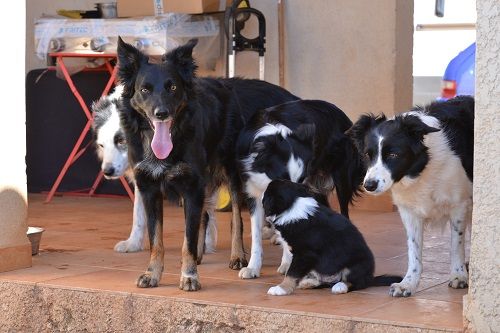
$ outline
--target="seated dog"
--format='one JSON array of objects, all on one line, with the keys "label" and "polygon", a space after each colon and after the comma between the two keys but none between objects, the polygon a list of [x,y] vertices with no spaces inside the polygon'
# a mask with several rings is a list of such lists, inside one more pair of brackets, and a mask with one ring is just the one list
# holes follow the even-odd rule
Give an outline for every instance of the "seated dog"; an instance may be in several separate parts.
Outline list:
[{"label": "seated dog", "polygon": [[274,295],[287,295],[292,293],[296,287],[303,288],[309,288],[318,287],[325,284],[332,285],[331,292],[335,294],[339,294],[372,286],[387,286],[392,283],[402,281],[400,276],[380,276],[374,277],[375,264],[373,255],[360,232],[347,218],[333,211],[327,206],[320,203],[306,186],[285,180],[274,180],[269,184],[262,199],[266,220],[274,226],[288,245],[293,255],[290,267],[282,283],[269,289],[267,294]]},{"label": "seated dog", "polygon": [[465,262],[464,234],[467,224],[471,222],[472,203],[474,113],[474,98],[466,96],[460,96],[445,102],[435,102],[423,108],[419,107],[390,119],[383,116],[363,115],[348,132],[358,146],[359,151],[363,153],[368,167],[364,182],[364,187],[368,193],[375,195],[391,190],[393,201],[397,206],[407,234],[408,254],[408,270],[402,282],[393,284],[390,289],[391,296],[409,296],[416,292],[422,271],[423,228],[425,224],[445,224],[450,221],[451,229],[451,272],[449,286],[453,288],[464,288],[468,286],[468,274]]},{"label": "seated dog", "polygon": [[[101,162],[101,169],[106,179],[117,179],[122,176],[126,177],[130,183],[134,184],[135,189],[132,230],[128,239],[118,242],[113,249],[118,252],[136,252],[144,249],[144,241],[146,229],[146,218],[143,202],[140,193],[135,186],[135,181],[134,174],[129,162],[128,147],[123,129],[120,123],[119,113],[117,107],[124,87],[118,84],[111,95],[102,97],[92,105],[93,119],[92,127],[94,134],[97,154]],[[212,206],[207,208],[207,216],[208,214],[205,242],[205,253],[210,253],[215,252],[217,240],[217,230],[215,216],[215,205],[217,192],[212,194]]]}]

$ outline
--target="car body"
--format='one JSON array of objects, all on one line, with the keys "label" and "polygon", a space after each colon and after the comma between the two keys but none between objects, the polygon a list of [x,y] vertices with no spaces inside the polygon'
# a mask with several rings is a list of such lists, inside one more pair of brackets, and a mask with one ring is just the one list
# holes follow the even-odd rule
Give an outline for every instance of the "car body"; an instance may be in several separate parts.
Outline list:
[{"label": "car body", "polygon": [[446,100],[459,95],[467,95],[474,96],[475,90],[475,61],[476,43],[474,42],[451,60],[446,69],[443,77],[441,93],[439,100]]}]

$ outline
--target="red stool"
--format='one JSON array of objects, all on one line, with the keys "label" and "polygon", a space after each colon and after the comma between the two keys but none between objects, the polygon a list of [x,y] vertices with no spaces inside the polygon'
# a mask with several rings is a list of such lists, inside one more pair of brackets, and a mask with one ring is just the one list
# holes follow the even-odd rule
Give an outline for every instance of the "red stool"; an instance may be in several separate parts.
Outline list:
[{"label": "red stool", "polygon": [[[117,67],[112,65],[111,61],[116,59],[116,54],[75,53],[69,53],[60,52],[48,54],[50,57],[55,58],[71,91],[78,101],[87,119],[87,121],[79,137],[52,187],[47,196],[45,203],[50,203],[66,173],[70,167],[86,150],[89,145],[81,147],[84,139],[90,130],[93,120],[92,115],[86,104],[75,85],[70,75],[64,62],[64,58],[101,58],[105,60],[104,66],[96,68],[86,68],[85,71],[109,71],[110,77],[105,88],[102,93],[102,96],[107,95],[116,79]],[[101,170],[93,184],[87,193],[81,191],[75,192],[65,192],[65,194],[72,195],[96,196],[95,191],[104,176]],[[134,201],[134,195],[126,179],[122,176],[120,180],[132,201]],[[101,196],[113,196],[111,195],[98,195]],[[50,69],[55,69],[55,67],[50,67]]]}]

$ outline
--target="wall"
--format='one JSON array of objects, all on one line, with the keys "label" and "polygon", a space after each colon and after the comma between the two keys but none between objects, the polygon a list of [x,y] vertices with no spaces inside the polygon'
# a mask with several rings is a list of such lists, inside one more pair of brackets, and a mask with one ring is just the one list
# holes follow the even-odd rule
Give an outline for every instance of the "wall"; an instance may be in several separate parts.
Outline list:
[{"label": "wall", "polygon": [[10,4],[9,13],[20,20],[0,20],[0,30],[11,32],[3,37],[5,45],[9,45],[13,51],[0,53],[0,61],[10,66],[5,66],[3,75],[9,79],[0,81],[0,91],[8,92],[9,97],[2,100],[3,117],[0,127],[0,151],[4,159],[0,176],[0,272],[19,268],[31,266],[31,248],[26,235],[27,227],[26,223],[27,211],[26,166],[25,162],[26,148],[25,107],[24,63],[12,61],[12,56],[23,58],[25,54],[25,42],[24,38],[25,28],[24,16],[25,8],[25,1],[17,1]]},{"label": "wall", "polygon": [[304,98],[314,98],[327,100],[342,108],[354,121],[360,114],[368,112],[392,114],[406,110],[412,104],[411,95],[412,89],[411,72],[413,6],[411,2],[391,0],[375,1],[365,1],[319,0],[313,1],[287,0],[285,17],[287,41],[286,64],[286,81],[288,89]]},{"label": "wall", "polygon": [[484,333],[491,332],[500,332],[500,301],[498,289],[500,285],[500,276],[499,272],[500,264],[500,226],[499,222],[500,208],[500,193],[497,188],[500,181],[500,165],[497,161],[500,157],[500,148],[498,144],[500,129],[500,65],[499,61],[500,43],[500,2],[496,0],[477,0],[478,21],[477,26],[476,81],[476,91],[474,165],[473,220],[471,238],[470,271],[470,278],[468,295],[464,299],[464,307],[465,323],[468,331]]}]

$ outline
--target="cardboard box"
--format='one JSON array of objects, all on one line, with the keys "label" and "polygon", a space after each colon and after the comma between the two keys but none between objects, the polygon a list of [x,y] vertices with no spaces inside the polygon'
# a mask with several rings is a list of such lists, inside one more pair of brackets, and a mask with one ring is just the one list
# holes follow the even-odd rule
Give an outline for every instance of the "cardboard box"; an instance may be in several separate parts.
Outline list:
[{"label": "cardboard box", "polygon": [[117,9],[118,17],[149,16],[154,16],[172,12],[175,13],[197,14],[211,12],[224,11],[226,6],[226,0],[143,0],[139,1],[135,0],[117,0]]}]

